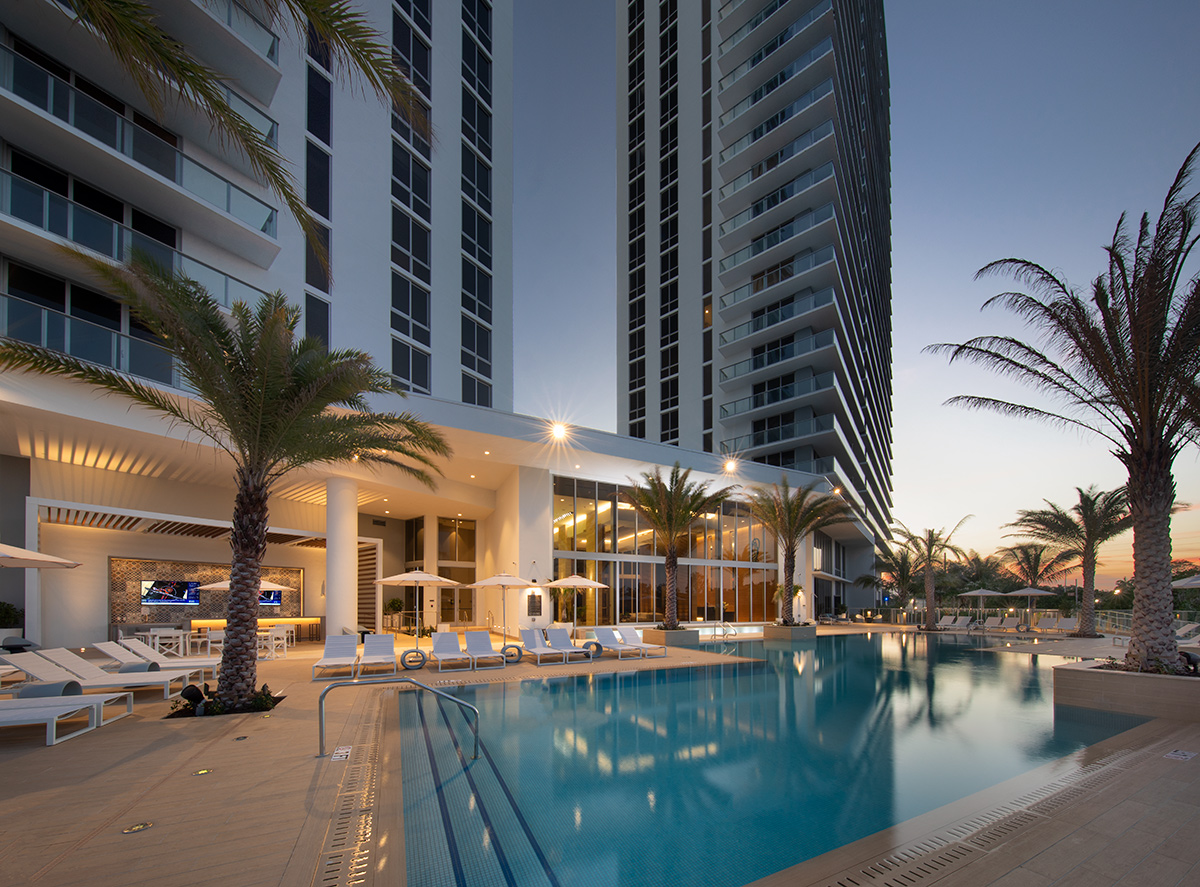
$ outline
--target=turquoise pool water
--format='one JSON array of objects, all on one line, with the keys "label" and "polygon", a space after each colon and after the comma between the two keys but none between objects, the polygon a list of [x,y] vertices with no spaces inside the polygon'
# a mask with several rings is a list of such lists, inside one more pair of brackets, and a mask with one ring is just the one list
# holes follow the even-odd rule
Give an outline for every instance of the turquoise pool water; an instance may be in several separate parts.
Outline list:
[{"label": "turquoise pool water", "polygon": [[978,638],[878,634],[825,637],[789,646],[742,641],[735,651],[758,662],[454,688],[454,694],[481,709],[481,759],[471,762],[471,735],[461,709],[427,694],[400,694],[401,758],[408,885],[593,887],[619,884],[736,887],[973,793],[1135,726],[1142,719],[1053,706],[1051,668],[1062,658],[985,652]]}]

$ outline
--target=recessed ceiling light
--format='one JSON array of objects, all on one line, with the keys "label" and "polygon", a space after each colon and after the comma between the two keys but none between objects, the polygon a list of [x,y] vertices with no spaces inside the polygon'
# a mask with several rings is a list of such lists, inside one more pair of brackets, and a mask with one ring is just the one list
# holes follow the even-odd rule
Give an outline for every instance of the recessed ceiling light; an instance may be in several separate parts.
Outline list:
[{"label": "recessed ceiling light", "polygon": [[385,515],[391,514],[389,510],[385,510]]},{"label": "recessed ceiling light", "polygon": [[472,479],[473,479],[477,476],[473,474],[472,473],[469,477]]},{"label": "recessed ceiling light", "polygon": [[484,455],[490,455],[490,451],[485,450],[484,453]]}]

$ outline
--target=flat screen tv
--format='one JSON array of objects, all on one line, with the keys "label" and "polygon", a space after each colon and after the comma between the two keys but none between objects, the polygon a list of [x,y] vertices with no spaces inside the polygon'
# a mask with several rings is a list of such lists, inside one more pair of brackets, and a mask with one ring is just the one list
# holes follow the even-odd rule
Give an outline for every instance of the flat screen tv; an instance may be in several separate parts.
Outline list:
[{"label": "flat screen tv", "polygon": [[152,580],[141,580],[141,588],[140,599],[143,606],[163,605],[168,606],[199,606],[199,583],[194,581]]},{"label": "flat screen tv", "polygon": [[280,606],[282,603],[282,590],[265,590],[260,592],[259,599],[259,606]]}]

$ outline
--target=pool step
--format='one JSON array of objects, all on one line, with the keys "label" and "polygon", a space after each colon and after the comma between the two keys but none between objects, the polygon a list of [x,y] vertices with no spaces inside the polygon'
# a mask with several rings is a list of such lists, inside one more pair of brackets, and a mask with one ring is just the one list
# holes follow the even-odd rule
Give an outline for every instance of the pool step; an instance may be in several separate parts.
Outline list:
[{"label": "pool step", "polygon": [[428,694],[401,694],[402,756],[406,857],[409,885],[443,887],[560,887],[557,879],[501,775],[496,771],[485,741],[481,738],[479,760],[471,760],[473,734],[461,710]]}]

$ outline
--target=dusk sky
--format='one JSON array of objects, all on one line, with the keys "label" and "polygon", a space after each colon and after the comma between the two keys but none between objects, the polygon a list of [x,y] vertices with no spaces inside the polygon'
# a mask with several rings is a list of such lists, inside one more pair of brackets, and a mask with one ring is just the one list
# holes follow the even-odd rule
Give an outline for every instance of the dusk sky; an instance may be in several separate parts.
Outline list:
[{"label": "dusk sky", "polygon": [[[996,258],[1019,257],[1041,262],[1083,290],[1104,267],[1103,251],[1122,212],[1156,215],[1178,167],[1200,136],[1200,55],[1193,44],[1200,29],[1200,5],[1193,0],[1021,0],[984,4],[947,0],[907,0],[885,4],[891,85],[894,345],[894,516],[911,528],[949,527],[971,513],[954,541],[986,554],[1007,543],[1002,525],[1046,499],[1067,506],[1076,501],[1075,487],[1115,488],[1127,477],[1100,437],[942,405],[960,392],[1023,399],[1034,397],[991,374],[921,353],[927,344],[1022,329],[1000,310],[979,311],[986,298],[1013,287],[1002,277],[974,281],[974,271]],[[613,0],[516,0],[514,261],[516,411],[611,431],[616,429],[615,9]],[[1200,455],[1192,448],[1175,461],[1178,498],[1197,506],[1174,517],[1174,556],[1200,559]],[[1132,572],[1129,534],[1105,549],[1098,584],[1103,587]]]}]

